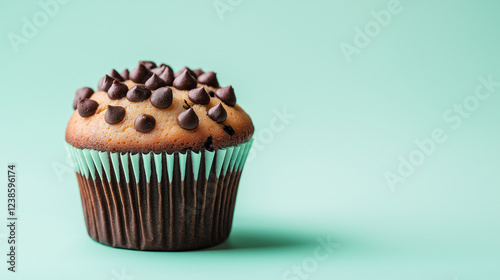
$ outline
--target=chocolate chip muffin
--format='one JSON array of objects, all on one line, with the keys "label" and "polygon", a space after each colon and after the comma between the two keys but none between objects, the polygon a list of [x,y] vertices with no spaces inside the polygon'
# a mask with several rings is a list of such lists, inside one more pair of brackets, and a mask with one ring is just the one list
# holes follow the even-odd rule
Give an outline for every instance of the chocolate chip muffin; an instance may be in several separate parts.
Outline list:
[{"label": "chocolate chip muffin", "polygon": [[220,86],[215,71],[190,70],[186,66],[174,74],[172,68],[165,64],[157,65],[150,61],[142,61],[130,72],[126,69],[120,73],[113,69],[110,73],[99,80],[96,91],[88,87],[78,88],[73,104],[75,111],[71,117],[66,130],[67,147],[74,161],[88,234],[96,241],[115,247],[143,250],[159,250],[172,251],[197,249],[216,245],[228,237],[231,227],[236,195],[242,170],[251,145],[254,128],[251,119],[236,102],[235,91],[231,85]]}]

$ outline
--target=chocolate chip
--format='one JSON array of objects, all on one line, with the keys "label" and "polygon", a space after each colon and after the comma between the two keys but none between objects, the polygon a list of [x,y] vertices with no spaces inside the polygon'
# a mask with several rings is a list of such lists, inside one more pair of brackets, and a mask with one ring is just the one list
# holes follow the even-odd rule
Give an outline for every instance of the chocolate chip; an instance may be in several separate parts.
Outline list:
[{"label": "chocolate chip", "polygon": [[150,61],[140,61],[140,63],[144,64],[145,67],[151,70],[152,69],[156,67],[156,64],[154,62]]},{"label": "chocolate chip", "polygon": [[124,80],[128,80],[129,78],[129,74],[130,74],[128,69],[124,69],[120,74],[120,75]]},{"label": "chocolate chip", "polygon": [[113,100],[124,98],[127,95],[128,89],[127,85],[126,85],[115,80],[111,86],[108,90],[108,97]]},{"label": "chocolate chip", "polygon": [[217,90],[215,94],[215,96],[221,100],[226,104],[230,106],[234,106],[236,103],[236,96],[235,96],[233,87],[230,84],[229,86],[218,89]]},{"label": "chocolate chip", "polygon": [[78,89],[77,88],[73,104],[73,107],[76,111],[77,107],[78,101],[85,98],[90,98],[94,92],[93,89],[92,89],[88,87],[83,87]]},{"label": "chocolate chip", "polygon": [[213,150],[213,139],[211,135],[206,139],[206,141],[204,143],[204,147],[205,149],[211,151],[209,150]]},{"label": "chocolate chip", "polygon": [[196,77],[198,77],[204,73],[205,72],[201,69],[196,69],[191,71],[193,71],[194,74],[195,72]]},{"label": "chocolate chip", "polygon": [[172,85],[175,78],[173,72],[171,68],[167,66],[166,65],[164,70],[159,76],[166,84],[167,85],[171,86]]},{"label": "chocolate chip", "polygon": [[209,109],[207,114],[210,118],[218,123],[224,122],[227,118],[227,113],[221,103],[219,103],[219,104]]},{"label": "chocolate chip", "polygon": [[169,108],[172,103],[173,97],[172,88],[163,87],[156,90],[152,93],[151,98],[150,100],[152,105],[157,108],[162,109]]},{"label": "chocolate chip", "polygon": [[144,85],[139,84],[135,85],[128,91],[126,96],[129,101],[133,102],[139,102],[148,99],[151,95],[151,90],[147,89],[145,85]]},{"label": "chocolate chip", "polygon": [[189,91],[188,94],[189,99],[193,102],[197,104],[200,104],[205,105],[210,103],[210,97],[206,91],[205,91],[204,87],[199,87],[201,88],[196,88]]},{"label": "chocolate chip", "polygon": [[109,75],[110,76],[113,78],[114,78],[119,81],[124,81],[123,77],[114,69],[112,69]]},{"label": "chocolate chip", "polygon": [[144,83],[152,74],[150,71],[144,64],[140,63],[139,63],[137,67],[131,71],[129,76],[131,80],[137,83]]},{"label": "chocolate chip", "polygon": [[188,73],[192,76],[196,78],[196,76],[195,72],[194,72],[189,68],[185,66],[186,67],[184,67],[175,73],[175,77],[177,77],[181,75],[184,71],[188,71]]},{"label": "chocolate chip", "polygon": [[155,68],[151,69],[151,73],[152,72],[158,75],[158,76],[161,75],[166,68],[166,65],[161,65]]},{"label": "chocolate chip", "polygon": [[110,75],[105,75],[104,77],[99,80],[98,86],[98,90],[101,91],[106,91],[110,88],[112,84],[115,79],[109,76]]},{"label": "chocolate chip", "polygon": [[212,71],[210,71],[203,74],[198,77],[198,81],[200,84],[204,84],[213,87],[219,87],[219,84],[216,75],[216,73]]},{"label": "chocolate chip", "polygon": [[166,83],[155,74],[153,74],[145,83],[145,85],[148,89],[153,90],[154,90],[161,87],[166,85]]},{"label": "chocolate chip", "polygon": [[182,128],[187,130],[191,130],[195,129],[198,125],[199,121],[198,117],[194,111],[193,108],[189,108],[189,109],[182,112],[178,115],[177,120],[179,124]]},{"label": "chocolate chip", "polygon": [[195,78],[186,70],[184,72],[176,77],[173,82],[173,86],[181,90],[189,90],[197,87],[197,82]]},{"label": "chocolate chip", "polygon": [[140,114],[135,120],[134,125],[135,129],[140,132],[145,133],[149,132],[150,131],[155,127],[156,123],[156,121],[154,117],[150,115],[146,114]]},{"label": "chocolate chip", "polygon": [[215,92],[211,90],[209,92],[208,90],[208,95],[209,93],[210,97],[214,97],[215,96]]},{"label": "chocolate chip", "polygon": [[107,123],[110,124],[117,124],[121,122],[124,119],[126,112],[125,108],[121,106],[116,106],[108,105],[104,118]]},{"label": "chocolate chip", "polygon": [[89,117],[95,114],[96,111],[99,105],[95,100],[85,98],[78,101],[77,106],[78,112],[81,117]]},{"label": "chocolate chip", "polygon": [[223,130],[231,136],[235,134],[235,133],[234,129],[230,126],[229,125],[225,125],[223,128]]},{"label": "chocolate chip", "polygon": [[187,102],[184,98],[185,107],[183,104],[183,108],[186,109],[192,108],[191,107]]}]

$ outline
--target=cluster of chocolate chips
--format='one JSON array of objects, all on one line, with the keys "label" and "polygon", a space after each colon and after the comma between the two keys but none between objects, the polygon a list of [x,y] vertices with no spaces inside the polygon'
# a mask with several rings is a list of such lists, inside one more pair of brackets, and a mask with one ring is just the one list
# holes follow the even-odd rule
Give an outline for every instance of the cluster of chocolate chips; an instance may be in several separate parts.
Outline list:
[{"label": "cluster of chocolate chips", "polygon": [[[204,87],[197,88],[198,83],[216,88],[220,86],[214,71],[204,72],[200,69],[192,70],[186,66],[174,74],[172,69],[166,64],[157,65],[150,61],[141,61],[136,68],[129,72],[127,68],[119,74],[114,68],[110,73],[99,80],[97,90],[107,92],[109,98],[113,100],[125,98],[132,102],[139,102],[149,99],[152,105],[159,109],[166,109],[172,104],[173,98],[172,86],[180,90],[189,90],[188,95],[189,100],[195,104],[206,105],[210,103],[211,97],[216,97],[229,106],[233,106],[237,103],[232,85],[207,92]],[[94,92],[91,88],[84,87],[77,90],[73,106],[82,117],[89,117],[95,114],[99,104],[90,98]],[[178,124],[186,130],[193,130],[198,126],[199,120],[194,110],[186,102],[186,110],[180,113],[177,118]],[[124,107],[108,105],[104,120],[110,124],[118,124],[124,119],[126,112]],[[147,114],[140,114],[133,123],[137,131],[146,133],[152,130],[156,124],[155,118]],[[227,112],[220,103],[208,110],[208,116],[217,123],[223,123],[227,117]],[[131,80],[137,84],[128,90],[125,80]],[[225,125],[224,130],[231,135],[234,134],[234,130],[228,131]]]}]

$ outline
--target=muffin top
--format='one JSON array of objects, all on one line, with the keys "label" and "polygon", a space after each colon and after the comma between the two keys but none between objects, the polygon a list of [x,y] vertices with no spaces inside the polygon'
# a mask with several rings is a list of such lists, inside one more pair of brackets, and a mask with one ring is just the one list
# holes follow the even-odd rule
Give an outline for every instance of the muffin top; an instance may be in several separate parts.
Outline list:
[{"label": "muffin top", "polygon": [[200,69],[194,70],[185,67],[174,74],[172,68],[165,64],[157,65],[150,61],[142,61],[130,72],[126,69],[120,73],[113,69],[98,82],[97,92],[88,87],[78,88],[73,104],[75,111],[71,117],[66,130],[66,141],[76,148],[83,149],[88,148],[101,151],[118,152],[139,152],[144,153],[165,151],[169,153],[174,152],[209,150],[238,145],[249,140],[253,134],[254,128],[251,119],[236,102],[236,97],[232,85],[221,87],[214,72],[204,72]]}]

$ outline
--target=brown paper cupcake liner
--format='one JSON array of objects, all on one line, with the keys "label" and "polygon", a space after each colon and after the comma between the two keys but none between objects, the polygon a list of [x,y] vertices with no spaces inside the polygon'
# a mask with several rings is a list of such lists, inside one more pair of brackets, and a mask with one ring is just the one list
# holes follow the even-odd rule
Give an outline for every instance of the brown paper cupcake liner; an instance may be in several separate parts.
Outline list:
[{"label": "brown paper cupcake liner", "polygon": [[68,144],[67,147],[73,159],[80,190],[84,215],[88,234],[96,241],[114,247],[142,250],[174,251],[199,249],[216,245],[225,240],[230,234],[238,186],[244,164],[252,143],[251,141],[236,146],[212,151],[177,153],[144,154],[118,153],[103,152],[87,149],[77,149]]}]

